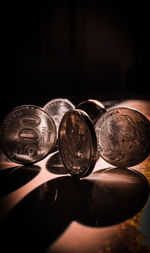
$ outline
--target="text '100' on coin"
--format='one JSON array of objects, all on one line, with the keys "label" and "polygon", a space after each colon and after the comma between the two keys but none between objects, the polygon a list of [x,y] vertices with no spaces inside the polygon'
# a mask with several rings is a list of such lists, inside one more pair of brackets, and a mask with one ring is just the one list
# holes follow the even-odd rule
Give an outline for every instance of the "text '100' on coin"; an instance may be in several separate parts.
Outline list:
[{"label": "text '100' on coin", "polygon": [[88,115],[83,111],[78,109],[74,109],[69,111],[64,115],[60,124],[59,133],[59,149],[62,161],[64,165],[71,175],[78,177],[83,177],[87,176],[91,173],[94,168],[96,162],[97,156],[97,144],[95,132],[94,127]]},{"label": "text '100' on coin", "polygon": [[2,123],[0,127],[0,139],[2,148],[5,153],[8,157],[8,158],[17,163],[26,164],[31,164],[39,161],[43,159],[51,151],[55,144],[56,140],[56,128],[53,119],[49,117],[49,116],[44,110],[39,107],[31,105],[25,105],[14,108],[12,112],[6,116]]}]

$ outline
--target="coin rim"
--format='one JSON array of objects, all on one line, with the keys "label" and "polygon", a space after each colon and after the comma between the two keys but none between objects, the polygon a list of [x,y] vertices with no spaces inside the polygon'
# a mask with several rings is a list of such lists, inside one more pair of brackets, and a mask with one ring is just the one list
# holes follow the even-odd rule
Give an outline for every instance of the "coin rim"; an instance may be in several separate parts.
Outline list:
[{"label": "coin rim", "polygon": [[106,111],[106,109],[104,105],[99,101],[95,99],[90,99],[83,101],[76,106],[76,109],[78,109],[82,110],[86,112],[90,118],[94,126],[99,118],[98,114],[96,118],[95,116],[95,119],[92,120],[88,112],[85,111],[84,108],[81,107],[89,103],[90,104],[94,105],[99,113],[101,111],[102,114],[100,116],[104,114]]},{"label": "coin rim", "polygon": [[100,109],[104,109],[106,112],[106,109],[103,103],[98,100],[94,99],[89,99],[86,101],[92,102],[99,106],[99,107],[103,107]]},{"label": "coin rim", "polygon": [[1,136],[0,139],[0,146],[2,150],[6,156],[7,157],[12,161],[18,164],[29,165],[35,164],[36,163],[42,160],[48,156],[52,151],[56,143],[56,139],[57,139],[56,135],[57,131],[56,133],[56,128],[53,118],[42,108],[40,106],[27,104],[28,105],[21,105],[13,108],[4,118],[0,124],[0,129],[1,131],[1,127],[6,119],[6,118],[10,117],[10,115],[14,112],[12,111],[17,110],[23,108],[27,108],[32,107],[41,111],[45,113],[52,123],[54,128],[55,134],[54,142],[52,146],[46,154],[45,156],[33,162],[24,162],[18,161],[14,159],[10,156],[7,154],[7,150],[6,152],[5,149],[2,143],[1,142]]},{"label": "coin rim", "polygon": [[[133,111],[139,114],[143,119],[144,120],[146,120],[148,124],[150,130],[150,122],[149,120],[143,113],[136,109],[131,107],[125,107],[121,106],[123,107],[114,107],[111,109],[107,111],[100,117],[99,118],[96,122],[95,126],[94,124],[95,132],[96,133],[96,125],[97,125],[99,120],[103,120],[103,117],[107,116],[106,115],[106,114],[110,114],[112,111],[117,110],[124,109]],[[139,164],[145,160],[148,156],[150,153],[150,139],[149,141],[149,145],[146,153],[145,154],[144,159],[141,159],[137,162],[139,163],[135,163],[128,165],[130,166],[122,166],[125,167],[130,167],[135,166]],[[99,151],[97,147],[97,151],[102,158],[107,162],[112,165],[118,167],[122,167],[121,165],[117,165],[113,163],[112,163],[107,159],[104,157],[103,156]],[[98,143],[98,138],[96,134],[97,141],[97,145]]]},{"label": "coin rim", "polygon": [[[59,148],[59,152],[63,163],[65,168],[66,168],[69,173],[70,174],[74,177],[76,177],[80,178],[88,176],[93,170],[97,160],[97,143],[96,134],[92,122],[87,113],[82,110],[78,109],[72,109],[68,111],[67,111],[62,118],[61,122],[60,123],[58,134],[59,139],[58,137],[59,143],[58,141]],[[90,156],[91,160],[89,167],[84,173],[76,175],[72,174],[70,170],[66,167],[65,162],[62,155],[60,145],[61,147],[60,138],[60,134],[62,125],[66,116],[67,115],[72,113],[73,113],[77,114],[80,118],[81,117],[83,121],[84,121],[88,128],[88,130],[91,136],[92,144],[92,151]]]}]

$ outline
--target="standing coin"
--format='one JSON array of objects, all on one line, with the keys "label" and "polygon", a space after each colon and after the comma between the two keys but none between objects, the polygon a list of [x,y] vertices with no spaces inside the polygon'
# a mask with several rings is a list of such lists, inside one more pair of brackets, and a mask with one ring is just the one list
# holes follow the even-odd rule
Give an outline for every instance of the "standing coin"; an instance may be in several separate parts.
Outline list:
[{"label": "standing coin", "polygon": [[54,99],[48,102],[43,108],[53,119],[55,123],[57,131],[57,135],[58,134],[58,130],[59,128],[60,122],[63,116],[68,110],[73,109],[76,107],[67,99],[61,98],[57,98],[55,99]]},{"label": "standing coin", "polygon": [[59,149],[62,161],[64,165],[69,172],[72,176],[83,177],[87,176],[91,173],[94,168],[97,158],[97,145],[96,136],[95,132],[94,127],[88,115],[83,111],[78,109],[74,109],[65,113],[60,124],[59,133]]},{"label": "standing coin", "polygon": [[149,155],[150,151],[150,123],[148,119],[144,115],[138,111],[130,108],[121,107],[119,108],[114,108],[108,111],[100,117],[96,123],[95,128],[97,139],[98,147],[98,151],[104,160],[113,165],[120,167],[126,167],[133,166],[143,161]]},{"label": "standing coin", "polygon": [[8,158],[17,163],[26,164],[31,164],[39,161],[45,157],[52,149],[55,144],[56,138],[56,128],[53,120],[44,110],[39,107],[32,105],[25,105],[14,108],[12,111],[3,121],[0,127],[0,141],[3,149]]},{"label": "standing coin", "polygon": [[95,125],[95,124],[99,117],[101,117],[106,111],[106,110],[104,106],[100,101],[92,99],[89,99],[89,100],[81,102],[76,108],[84,111],[88,114],[94,125]]}]

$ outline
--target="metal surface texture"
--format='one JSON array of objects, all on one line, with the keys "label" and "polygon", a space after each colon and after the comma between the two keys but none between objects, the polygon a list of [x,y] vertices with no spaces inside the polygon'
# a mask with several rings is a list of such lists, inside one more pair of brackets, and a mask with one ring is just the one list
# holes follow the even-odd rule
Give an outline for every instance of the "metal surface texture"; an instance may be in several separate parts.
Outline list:
[{"label": "metal surface texture", "polygon": [[93,123],[94,125],[100,116],[101,117],[106,111],[106,108],[105,107],[100,101],[92,99],[91,99],[84,101],[79,104],[76,108],[84,111],[88,114]]},{"label": "metal surface texture", "polygon": [[98,151],[102,158],[111,164],[120,167],[128,167],[133,166],[143,161],[149,155],[150,151],[150,123],[148,119],[144,115],[138,111],[131,108],[119,107],[121,108],[114,108],[102,115],[96,123],[95,128],[97,138],[98,146]]},{"label": "metal surface texture", "polygon": [[31,164],[41,160],[51,151],[55,144],[56,140],[56,128],[53,120],[44,110],[39,107],[31,105],[24,105],[14,108],[5,118],[1,124],[0,129],[0,140],[2,148],[9,159],[17,163],[26,164]]},{"label": "metal surface texture", "polygon": [[62,160],[64,165],[71,175],[79,177],[84,177],[90,174],[94,168],[97,158],[97,146],[96,137],[93,125],[89,117],[83,110],[73,109],[68,112],[64,115],[60,124],[59,133],[59,149]]},{"label": "metal surface texture", "polygon": [[48,102],[43,108],[53,119],[55,123],[57,131],[58,134],[59,125],[62,118],[65,113],[69,110],[75,108],[75,107],[72,103],[72,102],[65,98],[55,98],[57,99],[53,99]]}]

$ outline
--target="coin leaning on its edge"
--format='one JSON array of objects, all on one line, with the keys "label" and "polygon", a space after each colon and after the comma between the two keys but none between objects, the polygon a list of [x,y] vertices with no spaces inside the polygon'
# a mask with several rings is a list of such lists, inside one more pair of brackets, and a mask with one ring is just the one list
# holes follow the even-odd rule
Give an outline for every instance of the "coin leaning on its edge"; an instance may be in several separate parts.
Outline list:
[{"label": "coin leaning on its edge", "polygon": [[41,108],[37,106],[31,105],[23,105],[15,108],[8,114],[2,122],[0,126],[0,142],[3,150],[6,155],[11,160],[17,163],[24,164],[32,164],[41,160],[47,156],[50,152],[54,146],[56,141],[56,127],[52,118]]},{"label": "coin leaning on its edge", "polygon": [[43,108],[53,119],[55,123],[57,131],[57,135],[58,135],[58,131],[60,122],[64,114],[71,109],[74,109],[75,107],[72,103],[72,102],[65,98],[58,98],[50,100],[47,104],[45,104]]},{"label": "coin leaning on its edge", "polygon": [[67,112],[66,112],[62,119],[60,124],[58,136],[59,144],[59,150],[62,161],[65,167],[71,175],[79,178],[88,176],[94,168],[95,164],[97,160],[97,142],[94,127],[88,115],[84,111],[77,109],[73,109]]},{"label": "coin leaning on its edge", "polygon": [[140,112],[132,108],[121,107],[119,108],[114,108],[108,111],[101,116],[97,121],[95,125],[95,130],[97,139],[98,151],[101,157],[109,163],[115,166],[120,167],[128,167],[136,165],[140,163],[145,160],[150,153],[150,123],[148,119]]},{"label": "coin leaning on its edge", "polygon": [[106,108],[105,107],[100,101],[93,99],[89,99],[87,100],[82,102],[76,106],[76,109],[79,109],[85,111],[88,115],[92,121],[93,124],[95,125],[96,122],[99,118],[101,116],[106,112]]}]

